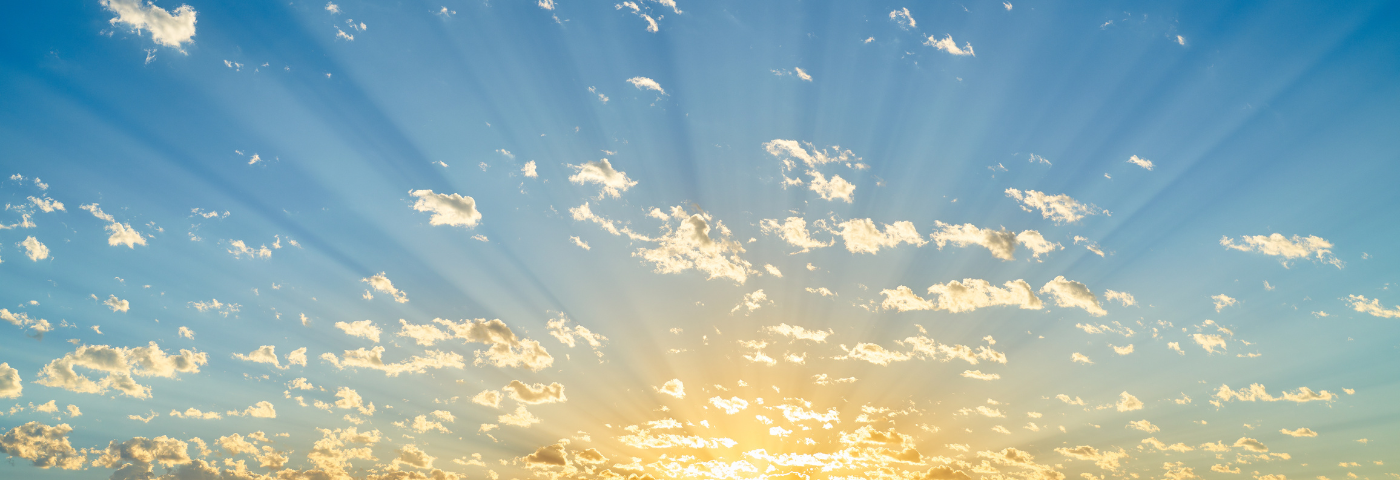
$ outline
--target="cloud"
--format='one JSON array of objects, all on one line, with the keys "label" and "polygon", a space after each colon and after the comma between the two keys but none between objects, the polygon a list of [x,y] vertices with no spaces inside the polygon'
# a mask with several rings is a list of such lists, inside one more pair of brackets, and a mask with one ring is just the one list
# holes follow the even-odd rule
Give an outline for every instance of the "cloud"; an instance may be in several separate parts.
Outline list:
[{"label": "cloud", "polygon": [[[116,389],[128,396],[139,398],[150,398],[151,387],[137,384],[132,375],[149,377],[174,378],[180,373],[199,373],[199,366],[207,364],[207,353],[181,349],[178,355],[170,356],[160,349],[153,340],[148,346],[129,348],[100,345],[79,345],[76,350],[50,362],[40,372],[36,382],[42,385],[61,388],[78,393],[93,393],[102,394],[111,389]],[[103,379],[95,381],[77,372],[74,367],[80,367],[108,374]]]},{"label": "cloud", "polygon": [[1136,305],[1136,301],[1133,295],[1128,293],[1111,290],[1105,290],[1104,295],[1104,299],[1109,302],[1116,301],[1120,302],[1124,307]]},{"label": "cloud", "polygon": [[1361,295],[1349,295],[1348,301],[1353,309],[1358,312],[1369,314],[1376,317],[1387,318],[1396,318],[1400,317],[1400,305],[1389,309],[1384,308],[1378,299],[1372,299],[1368,302],[1366,297]]},{"label": "cloud", "polygon": [[351,368],[363,368],[382,371],[388,376],[393,377],[403,373],[422,373],[429,369],[455,368],[460,369],[464,367],[463,359],[461,355],[451,352],[443,352],[436,350],[426,350],[423,356],[414,356],[402,361],[394,363],[385,363],[383,359],[384,346],[377,346],[369,350],[362,348],[343,351],[343,358],[338,358],[333,354],[328,352],[321,355],[321,359],[331,363],[338,369]]},{"label": "cloud", "polygon": [[1213,334],[1201,334],[1197,333],[1192,335],[1193,340],[1209,353],[1216,353],[1215,349],[1219,348],[1223,350],[1227,349],[1227,344],[1225,340],[1222,336]]},{"label": "cloud", "polygon": [[[709,279],[728,278],[742,285],[752,271],[751,264],[738,256],[745,251],[739,242],[732,239],[732,232],[720,222],[716,221],[711,228],[712,217],[707,213],[688,214],[677,205],[667,217],[678,222],[674,226],[669,223],[663,227],[662,235],[652,240],[659,244],[655,249],[641,248],[632,254],[655,264],[655,273],[678,273],[692,269],[708,274]],[[712,230],[717,232],[716,238],[711,237]]]},{"label": "cloud", "polygon": [[737,397],[733,397],[726,399],[716,396],[709,399],[709,402],[714,406],[724,411],[728,414],[732,415],[747,408],[750,402]]},{"label": "cloud", "polygon": [[415,211],[424,212],[432,212],[429,224],[435,226],[439,225],[458,226],[469,228],[475,227],[480,222],[482,215],[478,210],[474,198],[469,196],[463,196],[456,193],[448,194],[438,194],[430,190],[411,190],[410,195],[418,199],[412,207]]},{"label": "cloud", "polygon": [[[666,95],[666,93],[659,83],[652,79],[647,77],[642,77],[638,76],[627,79],[626,81],[640,90],[653,90],[663,95]],[[653,29],[648,29],[651,31],[656,31]]]},{"label": "cloud", "polygon": [[247,416],[257,418],[276,418],[276,412],[274,406],[270,402],[264,401],[258,401],[255,405],[248,407],[243,410],[231,410],[226,412],[227,415],[234,416]]},{"label": "cloud", "polygon": [[1078,363],[1093,364],[1094,362],[1086,356],[1078,352],[1074,352],[1071,356],[1072,362]]},{"label": "cloud", "polygon": [[519,405],[512,413],[500,415],[497,419],[500,424],[515,426],[526,428],[533,424],[540,423],[540,420],[527,410],[524,405]]},{"label": "cloud", "polygon": [[636,185],[637,181],[629,179],[624,171],[615,170],[608,159],[605,158],[595,162],[588,162],[578,165],[567,165],[577,172],[568,178],[570,182],[580,185],[591,183],[600,184],[602,188],[599,197],[610,196],[616,198],[620,197],[621,193]]},{"label": "cloud", "polygon": [[1314,431],[1308,428],[1300,428],[1293,430],[1289,430],[1285,428],[1280,430],[1281,433],[1291,436],[1296,437],[1316,437],[1318,434]]},{"label": "cloud", "polygon": [[663,384],[661,387],[656,387],[656,391],[678,398],[684,398],[685,394],[683,381],[676,379],[672,379]]},{"label": "cloud", "polygon": [[903,8],[890,11],[889,18],[902,28],[908,29],[916,27],[916,21],[915,21],[907,8]]},{"label": "cloud", "polygon": [[1220,312],[1223,308],[1237,304],[1237,300],[1224,294],[1221,294],[1210,297],[1213,301],[1216,311]]},{"label": "cloud", "polygon": [[380,341],[381,329],[373,325],[372,320],[364,320],[353,322],[337,322],[333,325],[348,335],[367,339],[377,343]]},{"label": "cloud", "polygon": [[1287,268],[1291,260],[1313,257],[1318,261],[1335,266],[1340,269],[1344,266],[1343,262],[1332,254],[1331,249],[1334,245],[1327,240],[1314,236],[1302,237],[1296,234],[1290,239],[1278,233],[1274,233],[1268,236],[1258,235],[1240,237],[1240,244],[1226,236],[1221,237],[1220,244],[1229,249],[1247,252],[1255,252],[1282,257],[1281,263]]},{"label": "cloud", "polygon": [[205,412],[192,407],[182,412],[174,409],[173,408],[169,414],[170,416],[176,418],[201,419],[209,420],[218,419],[222,419],[224,415],[213,411]]},{"label": "cloud", "polygon": [[1107,313],[1102,307],[1098,299],[1083,283],[1067,280],[1062,276],[1058,276],[1040,288],[1039,293],[1048,293],[1054,298],[1058,306],[1068,308],[1082,308],[1094,316],[1103,316]]},{"label": "cloud", "polygon": [[499,391],[493,390],[485,390],[472,397],[471,401],[477,404],[494,408],[499,408],[503,396]]},{"label": "cloud", "polygon": [[1160,428],[1149,421],[1145,419],[1144,420],[1130,421],[1125,428],[1131,428],[1150,433],[1159,432]]},{"label": "cloud", "polygon": [[1141,158],[1133,154],[1127,162],[1138,166],[1150,171],[1154,169],[1154,163],[1149,160]]},{"label": "cloud", "polygon": [[1023,280],[1008,281],[1003,284],[1004,288],[992,286],[988,281],[980,279],[965,279],[960,282],[955,280],[942,284],[934,284],[928,288],[928,293],[938,295],[937,301],[926,300],[917,296],[908,287],[900,286],[893,290],[884,290],[880,293],[886,296],[881,308],[892,309],[899,311],[924,310],[944,310],[953,313],[959,313],[997,305],[1015,305],[1022,309],[1042,309],[1042,302],[1032,291],[1030,285]]},{"label": "cloud", "polygon": [[1032,190],[1022,191],[1009,187],[1005,192],[1007,196],[1015,199],[1021,203],[1021,208],[1030,213],[1032,208],[1040,210],[1044,218],[1050,219],[1057,224],[1074,223],[1089,215],[1109,214],[1109,212],[1091,204],[1084,204],[1064,194],[1051,196],[1039,191]]},{"label": "cloud", "polygon": [[238,353],[232,355],[235,359],[257,363],[265,363],[272,364],[275,368],[284,369],[288,368],[280,365],[279,360],[275,352],[275,346],[269,345],[264,345],[246,355]]},{"label": "cloud", "polygon": [[406,297],[406,293],[401,291],[394,287],[392,283],[386,276],[386,272],[381,272],[371,277],[362,279],[362,282],[369,283],[374,290],[379,292],[391,295],[397,303],[406,303],[410,300]]},{"label": "cloud", "polygon": [[41,198],[31,196],[27,196],[28,200],[45,213],[50,213],[56,210],[61,211],[66,211],[64,204],[56,200],[47,197]]},{"label": "cloud", "polygon": [[550,335],[571,348],[575,346],[578,340],[582,340],[596,350],[602,346],[602,342],[607,340],[607,338],[599,334],[593,332],[581,325],[569,326],[569,318],[561,314],[560,318],[548,320],[547,325]]},{"label": "cloud", "polygon": [[121,300],[111,294],[109,297],[103,304],[108,307],[114,312],[129,312],[130,304],[128,300]]},{"label": "cloud", "polygon": [[1220,401],[1229,401],[1236,400],[1244,402],[1265,401],[1271,402],[1278,401],[1291,401],[1299,403],[1314,401],[1324,401],[1329,402],[1334,400],[1339,396],[1326,390],[1315,392],[1305,386],[1294,392],[1285,392],[1280,396],[1274,396],[1268,393],[1262,384],[1255,383],[1246,388],[1235,391],[1223,383],[1213,396]]},{"label": "cloud", "polygon": [[802,80],[810,82],[812,81],[812,77],[799,67],[794,67],[797,76]]},{"label": "cloud", "polygon": [[1060,244],[1047,241],[1037,230],[1026,230],[1016,234],[1002,228],[1001,230],[981,229],[972,224],[950,225],[936,220],[935,225],[939,230],[930,235],[940,250],[948,243],[952,243],[959,247],[965,247],[969,245],[978,245],[990,250],[994,257],[1004,260],[1014,260],[1014,251],[1018,243],[1032,251],[1033,257],[1038,258],[1042,254],[1064,248]]},{"label": "cloud", "polygon": [[[776,233],[784,241],[791,245],[803,249],[793,254],[807,252],[814,248],[822,248],[830,246],[836,242],[834,238],[826,243],[812,239],[807,229],[807,221],[800,217],[788,217],[781,224],[775,219],[765,219],[760,222],[760,226],[763,233],[768,234]],[[817,220],[814,225],[825,228],[825,220]]]},{"label": "cloud", "polygon": [[906,361],[914,357],[909,353],[890,351],[877,344],[865,343],[860,343],[851,348],[847,349],[845,345],[840,345],[841,349],[846,352],[846,355],[834,358],[839,359],[849,359],[862,360],[874,364],[883,366],[888,365],[894,362]]},{"label": "cloud", "polygon": [[17,426],[0,436],[0,452],[22,459],[31,461],[34,467],[45,468],[56,467],[67,470],[77,470],[82,469],[86,460],[86,454],[73,448],[68,438],[72,428],[66,424],[51,426],[34,421]]},{"label": "cloud", "polygon": [[241,258],[244,254],[251,258],[270,258],[272,251],[264,245],[259,249],[255,250],[250,247],[242,240],[228,240],[231,249],[226,250],[236,258]]},{"label": "cloud", "polygon": [[1091,446],[1082,445],[1074,448],[1060,447],[1055,449],[1056,452],[1068,457],[1080,460],[1092,461],[1100,468],[1106,470],[1117,470],[1121,467],[1120,460],[1130,457],[1121,447],[1117,452],[1105,450],[1101,451]]},{"label": "cloud", "polygon": [[988,381],[1000,379],[1000,375],[995,373],[984,373],[979,370],[965,370],[961,375],[962,377]]},{"label": "cloud", "polygon": [[822,198],[826,200],[843,200],[848,203],[852,203],[855,186],[853,184],[837,175],[833,175],[829,182],[824,175],[816,170],[807,172],[813,177],[809,185],[810,190],[814,191]]},{"label": "cloud", "polygon": [[1159,451],[1168,451],[1185,452],[1195,450],[1195,448],[1184,444],[1184,443],[1167,444],[1154,437],[1150,437],[1141,441],[1140,443],[1151,445]]},{"label": "cloud", "polygon": [[1241,437],[1232,445],[1235,447],[1243,448],[1250,451],[1257,452],[1268,452],[1268,447],[1258,440],[1247,437]]},{"label": "cloud", "polygon": [[949,53],[956,56],[975,56],[975,52],[969,43],[965,43],[963,47],[958,47],[956,43],[951,37],[951,35],[946,35],[944,39],[939,39],[934,36],[929,36],[924,43],[924,44]]},{"label": "cloud", "polygon": [[486,350],[474,352],[476,359],[474,363],[478,365],[489,364],[499,367],[517,367],[537,371],[553,364],[553,357],[535,340],[517,338],[507,325],[498,319],[489,320],[479,319],[459,323],[441,319],[434,319],[434,323],[442,325],[456,338],[472,343],[483,343],[491,346]]},{"label": "cloud", "polygon": [[770,304],[773,303],[767,296],[761,288],[753,292],[745,294],[741,302],[731,309],[731,313],[737,312],[741,309],[747,308],[747,312],[752,312],[762,307],[765,302]]},{"label": "cloud", "polygon": [[48,258],[49,254],[49,250],[45,245],[40,242],[33,236],[29,236],[24,240],[17,244],[25,249],[27,255],[32,261],[36,262],[42,259]]},{"label": "cloud", "polygon": [[101,0],[101,5],[117,15],[108,22],[115,26],[120,24],[138,32],[146,30],[151,32],[152,40],[161,45],[179,49],[184,44],[193,42],[192,38],[196,33],[196,11],[188,5],[182,5],[171,12],[156,6],[153,2],[143,4],[142,0]]},{"label": "cloud", "polygon": [[564,386],[556,382],[549,385],[539,383],[528,385],[518,380],[514,380],[502,389],[513,399],[518,402],[528,404],[559,403],[567,400],[564,391]]},{"label": "cloud", "polygon": [[528,178],[537,178],[538,176],[536,162],[532,160],[527,162],[522,166],[521,171],[524,176]]},{"label": "cloud", "polygon": [[533,453],[522,458],[528,466],[546,465],[551,466],[562,466],[567,465],[567,462],[564,445],[556,443],[556,444],[540,447]]},{"label": "cloud", "polygon": [[1134,396],[1125,391],[1120,394],[1120,400],[1116,405],[1117,411],[1122,412],[1138,410],[1143,408],[1144,404]]},{"label": "cloud", "polygon": [[841,236],[848,251],[855,253],[876,253],[881,248],[892,248],[901,243],[908,243],[917,246],[921,246],[927,243],[916,230],[912,222],[904,221],[899,221],[892,224],[885,224],[883,233],[870,218],[864,219],[854,219],[836,224],[839,229],[836,233]]},{"label": "cloud", "polygon": [[128,224],[117,222],[112,215],[104,213],[100,208],[98,204],[94,204],[80,205],[80,209],[86,210],[96,217],[110,223],[104,228],[112,233],[108,239],[109,246],[125,245],[134,250],[134,245],[139,244],[144,246],[147,244],[145,238]]},{"label": "cloud", "polygon": [[766,331],[789,337],[795,340],[806,340],[818,343],[824,343],[827,337],[833,333],[833,330],[809,330],[799,326],[787,325],[785,322],[777,326],[769,326],[764,328]]},{"label": "cloud", "polygon": [[0,363],[0,398],[17,398],[21,396],[23,387],[21,378],[19,375],[18,370],[11,367],[6,363]]},{"label": "cloud", "polygon": [[308,359],[306,353],[308,348],[303,347],[288,353],[285,357],[287,359],[288,365],[295,365],[306,366]]},{"label": "cloud", "polygon": [[37,320],[30,317],[24,312],[13,313],[6,309],[0,307],[0,318],[20,328],[29,328],[37,338],[42,338],[43,334],[53,330],[53,326],[46,320],[41,318]]}]

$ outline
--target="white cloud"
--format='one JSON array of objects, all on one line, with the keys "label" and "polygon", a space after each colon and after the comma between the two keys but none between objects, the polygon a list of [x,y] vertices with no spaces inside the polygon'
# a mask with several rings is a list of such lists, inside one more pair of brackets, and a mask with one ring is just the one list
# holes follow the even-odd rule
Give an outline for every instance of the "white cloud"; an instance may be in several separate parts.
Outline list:
[{"label": "white cloud", "polygon": [[806,340],[818,343],[824,343],[827,337],[834,333],[834,330],[809,330],[800,326],[790,325],[783,323],[777,326],[769,326],[764,328],[766,331],[789,337],[795,340]]},{"label": "white cloud", "polygon": [[1058,306],[1068,308],[1081,308],[1095,316],[1103,316],[1107,313],[1102,307],[1098,299],[1083,283],[1067,280],[1062,276],[1058,276],[1040,288],[1039,293],[1049,293],[1055,300]]},{"label": "white cloud", "polygon": [[336,322],[334,326],[351,336],[364,338],[372,341],[378,343],[380,340],[381,329],[373,325],[372,320],[366,320],[351,322]]},{"label": "white cloud", "polygon": [[538,6],[543,9],[548,10],[555,10],[555,5],[554,0],[538,0]]},{"label": "white cloud", "polygon": [[196,33],[196,11],[188,5],[181,5],[172,12],[163,9],[151,3],[144,3],[140,0],[101,0],[101,6],[118,15],[108,22],[115,26],[121,24],[138,32],[145,30],[150,32],[153,40],[158,44],[179,49],[182,44],[193,42],[192,38]]},{"label": "white cloud", "polygon": [[337,399],[334,404],[337,408],[344,409],[356,409],[359,413],[370,416],[377,410],[372,402],[366,404],[356,390],[348,387],[339,387],[335,396]]},{"label": "white cloud", "polygon": [[128,300],[123,300],[119,299],[114,295],[110,295],[108,299],[103,302],[104,305],[108,307],[114,312],[129,312],[130,304]]},{"label": "white cloud", "polygon": [[540,423],[540,419],[536,417],[526,409],[525,405],[518,405],[514,412],[498,416],[498,423],[505,425],[516,426],[526,428],[533,424]]},{"label": "white cloud", "polygon": [[200,419],[209,420],[222,419],[223,415],[217,412],[211,411],[207,412],[191,407],[183,411],[172,409],[169,415],[175,418]]},{"label": "white cloud", "polygon": [[[50,362],[40,372],[36,382],[42,385],[61,388],[78,393],[93,393],[102,394],[111,389],[117,389],[127,396],[149,399],[151,388],[137,383],[132,376],[174,378],[180,373],[199,373],[199,366],[207,364],[208,354],[184,349],[177,355],[167,355],[153,340],[148,346],[129,348],[100,345],[80,345],[76,350]],[[95,381],[76,371],[76,366],[107,374],[102,380]]]},{"label": "white cloud", "polygon": [[18,370],[11,367],[6,363],[0,363],[0,398],[16,398],[21,396],[23,387],[21,378],[19,375]]},{"label": "white cloud", "polygon": [[656,387],[656,390],[660,393],[666,394],[678,398],[684,398],[685,394],[683,381],[676,379],[672,379],[663,384],[661,387]]},{"label": "white cloud", "polygon": [[[803,249],[795,253],[804,253],[813,248],[822,248],[830,246],[836,242],[834,238],[826,243],[812,239],[807,229],[807,222],[802,217],[788,217],[781,224],[775,219],[764,219],[759,223],[764,234],[777,233],[780,238],[791,245]],[[818,220],[813,224],[825,228],[825,220]]]},{"label": "white cloud", "polygon": [[889,14],[889,18],[902,28],[908,29],[916,27],[916,21],[915,21],[907,8],[903,8],[896,10],[892,10]]},{"label": "white cloud", "polygon": [[25,249],[27,257],[36,262],[42,259],[48,258],[49,254],[49,248],[40,242],[34,236],[29,236],[24,240],[17,244]]},{"label": "white cloud", "polygon": [[988,281],[980,279],[965,279],[961,281],[950,281],[945,284],[934,284],[928,288],[928,293],[938,295],[937,301],[926,300],[914,294],[908,287],[900,286],[893,290],[883,290],[881,294],[887,296],[881,307],[899,311],[924,310],[943,310],[955,313],[970,311],[980,308],[1001,305],[1015,305],[1022,309],[1040,309],[1043,305],[1041,301],[1033,292],[1029,284],[1023,280],[1008,281],[1003,284],[1004,288],[991,285]]},{"label": "white cloud", "polygon": [[747,312],[752,312],[762,307],[765,302],[770,304],[773,303],[767,296],[761,288],[753,292],[745,294],[741,302],[731,309],[731,314],[747,307]]},{"label": "white cloud", "polygon": [[1138,410],[1143,408],[1144,404],[1134,396],[1125,391],[1120,394],[1120,400],[1116,405],[1117,411],[1122,412]]},{"label": "white cloud", "polygon": [[[642,77],[638,76],[627,79],[626,81],[635,87],[642,90],[653,90],[658,92],[663,95],[666,95],[666,93],[659,83],[652,79],[647,77]],[[656,24],[652,23],[653,27]]]},{"label": "white cloud", "polygon": [[607,338],[590,330],[582,325],[569,326],[570,320],[561,314],[560,318],[548,320],[547,325],[550,335],[571,348],[575,346],[578,340],[582,340],[587,343],[595,350],[602,346],[602,342],[607,340]]},{"label": "white cloud", "polygon": [[1293,430],[1289,430],[1285,428],[1280,430],[1281,433],[1291,436],[1296,437],[1315,437],[1319,434],[1306,427]]},{"label": "white cloud", "polygon": [[1334,245],[1327,240],[1314,236],[1302,237],[1296,234],[1290,239],[1278,233],[1274,233],[1268,236],[1258,235],[1240,237],[1242,243],[1238,243],[1226,236],[1222,236],[1220,243],[1225,248],[1248,252],[1258,252],[1268,255],[1284,257],[1281,262],[1287,269],[1290,260],[1313,257],[1322,262],[1333,265],[1340,269],[1344,266],[1343,262],[1332,254],[1331,249]]},{"label": "white cloud", "polygon": [[538,176],[536,162],[532,160],[527,162],[522,166],[521,171],[524,176],[528,178],[537,178]]},{"label": "white cloud", "polygon": [[[1128,458],[1129,454],[1121,448],[1116,452],[1105,450],[1099,450],[1091,446],[1082,445],[1074,448],[1060,447],[1055,449],[1056,452],[1068,457],[1080,460],[1093,461],[1097,467],[1106,470],[1116,471],[1121,467],[1120,459]],[[1101,477],[1095,477],[1089,474],[1085,474],[1085,478],[1090,479],[1103,478]],[[1186,479],[1173,479],[1176,480],[1188,480]],[[1009,10],[1010,3],[1007,4]]]},{"label": "white cloud", "polygon": [[1127,162],[1138,166],[1150,171],[1154,169],[1154,163],[1149,160],[1141,158],[1133,154]]},{"label": "white cloud", "polygon": [[245,255],[251,258],[270,258],[272,251],[264,245],[255,250],[250,247],[242,240],[234,240],[230,239],[228,242],[231,248],[226,250],[236,258],[240,258]]},{"label": "white cloud", "polygon": [[799,67],[795,67],[794,69],[798,77],[802,80],[810,82],[813,80],[812,77]]},{"label": "white cloud", "polygon": [[411,208],[420,212],[433,212],[430,221],[431,225],[440,225],[459,226],[471,228],[479,224],[482,214],[477,210],[475,200],[469,196],[462,196],[458,194],[437,194],[430,190],[414,190],[409,192],[411,196],[419,198]]},{"label": "white cloud", "polygon": [[64,204],[56,200],[47,197],[39,198],[32,196],[27,196],[28,200],[45,213],[50,213],[56,210],[62,211],[66,211]]},{"label": "white cloud", "polygon": [[995,373],[984,373],[979,370],[965,370],[961,375],[962,377],[988,381],[1000,379],[1000,375]]},{"label": "white cloud", "polygon": [[1400,318],[1400,305],[1389,309],[1384,308],[1379,299],[1372,299],[1368,300],[1365,296],[1359,295],[1349,295],[1347,300],[1350,305],[1355,311],[1369,314],[1373,316],[1384,318]]},{"label": "white cloud", "polygon": [[942,50],[956,56],[975,56],[974,50],[969,43],[965,43],[963,47],[958,47],[955,41],[952,40],[951,35],[947,35],[944,39],[939,39],[934,36],[929,36],[923,44],[933,47],[938,50]]},{"label": "white cloud", "polygon": [[885,224],[883,233],[870,218],[864,219],[854,219],[836,224],[839,229],[836,233],[841,236],[848,251],[855,253],[876,253],[881,247],[892,248],[901,243],[908,243],[917,246],[921,246],[927,243],[917,231],[912,222],[904,221],[898,221],[892,224]]},{"label": "white cloud", "polygon": [[725,411],[727,413],[731,415],[745,409],[749,406],[749,402],[743,399],[737,397],[733,397],[727,399],[717,396],[709,399],[709,402],[714,406]]},{"label": "white cloud", "polygon": [[654,264],[656,273],[679,273],[691,268],[707,274],[709,279],[728,278],[740,284],[744,283],[752,270],[750,263],[738,256],[745,251],[742,245],[733,239],[730,230],[717,220],[711,228],[712,217],[707,212],[689,214],[677,205],[668,217],[678,223],[674,226],[669,223],[663,227],[662,235],[652,240],[660,244],[654,249],[641,248],[632,254]]},{"label": "white cloud", "polygon": [[339,6],[329,1],[324,8],[328,12],[335,14],[339,14],[340,12]]},{"label": "white cloud", "polygon": [[397,303],[406,303],[409,301],[405,293],[394,287],[392,283],[387,277],[385,271],[368,278],[363,278],[362,281],[370,284],[373,289],[379,292],[391,295]]},{"label": "white cloud", "polygon": [[1223,294],[1221,294],[1210,297],[1213,301],[1216,311],[1219,312],[1225,307],[1232,306],[1238,303],[1236,299]]},{"label": "white cloud", "polygon": [[588,183],[600,184],[602,188],[599,198],[604,196],[619,197],[621,193],[638,183],[628,178],[625,172],[615,170],[607,158],[594,162],[589,162],[579,165],[567,165],[571,168],[575,169],[577,173],[569,177],[570,182],[581,185]]},{"label": "white cloud", "polygon": [[1072,362],[1077,363],[1093,364],[1094,362],[1086,356],[1078,352],[1074,352],[1071,356]]},{"label": "white cloud", "polygon": [[226,415],[235,416],[246,416],[256,418],[276,418],[276,412],[274,406],[270,402],[264,401],[259,401],[254,405],[241,410],[232,410],[225,412]]},{"label": "white cloud", "polygon": [[493,390],[485,390],[472,397],[471,401],[477,404],[494,408],[499,408],[503,396],[499,391]]},{"label": "white cloud", "polygon": [[338,369],[351,368],[363,368],[382,371],[388,376],[393,377],[405,373],[422,373],[429,369],[455,368],[460,369],[465,366],[461,355],[454,353],[435,350],[426,350],[423,356],[414,356],[399,362],[386,363],[383,358],[384,347],[377,346],[369,350],[362,348],[354,350],[345,350],[342,358],[338,358],[333,354],[328,352],[321,355],[321,359],[330,363]]},{"label": "white cloud", "polygon": [[1149,433],[1154,433],[1160,431],[1160,428],[1149,421],[1145,419],[1142,420],[1130,421],[1125,428],[1131,428],[1143,431]]},{"label": "white cloud", "polygon": [[51,426],[34,421],[13,427],[0,436],[0,452],[18,458],[31,461],[34,467],[45,468],[56,467],[66,470],[78,470],[83,468],[86,461],[86,453],[77,451],[71,444],[67,435],[73,430],[67,423]]},{"label": "white cloud", "polygon": [[978,245],[990,250],[994,257],[1004,260],[1014,260],[1014,251],[1018,243],[1031,250],[1034,257],[1038,258],[1042,254],[1064,248],[1060,244],[1047,241],[1037,230],[1026,230],[1016,234],[1002,228],[1001,230],[981,229],[970,223],[959,225],[946,224],[940,221],[935,221],[938,230],[929,236],[941,250],[948,242],[962,248],[971,245]]},{"label": "white cloud", "polygon": [[1294,392],[1285,392],[1280,396],[1274,396],[1268,393],[1262,384],[1255,383],[1246,388],[1236,391],[1223,384],[1213,396],[1220,401],[1229,401],[1236,400],[1248,402],[1261,401],[1273,402],[1278,401],[1290,401],[1301,403],[1312,401],[1333,401],[1339,396],[1326,390],[1315,392],[1305,386]]},{"label": "white cloud", "polygon": [[233,353],[233,358],[244,361],[259,363],[266,363],[271,364],[275,367],[281,369],[287,368],[280,365],[279,359],[275,353],[275,346],[269,345],[264,345],[247,354]]},{"label": "white cloud", "polygon": [[488,321],[484,319],[469,320],[459,323],[441,319],[434,319],[434,323],[442,325],[450,331],[454,337],[467,342],[489,344],[488,350],[474,352],[476,359],[474,363],[478,365],[486,363],[499,367],[518,367],[538,371],[553,364],[553,358],[537,341],[518,338],[505,323],[497,319]]},{"label": "white cloud", "polygon": [[1119,301],[1124,307],[1136,305],[1136,301],[1133,295],[1129,293],[1115,291],[1113,290],[1105,290],[1104,296],[1105,300],[1110,302],[1115,301]]},{"label": "white cloud", "polygon": [[855,186],[853,184],[837,175],[833,175],[831,179],[827,180],[823,174],[817,171],[813,170],[807,173],[813,177],[809,184],[809,188],[825,200],[843,200],[848,203],[852,203]]},{"label": "white cloud", "polygon": [[1044,218],[1050,219],[1057,224],[1074,223],[1088,215],[1106,214],[1110,213],[1091,204],[1084,204],[1064,194],[1051,196],[1039,191],[1032,190],[1022,191],[1009,187],[1005,192],[1007,196],[1015,199],[1022,204],[1021,208],[1030,213],[1032,208],[1040,210]]},{"label": "white cloud", "polygon": [[510,398],[520,403],[529,404],[557,403],[567,401],[564,391],[564,386],[556,382],[549,385],[538,383],[532,385],[526,384],[518,380],[514,380],[501,389],[508,394]]},{"label": "white cloud", "polygon": [[581,248],[585,250],[591,250],[591,246],[586,242],[582,240],[576,236],[571,236],[570,238],[573,243]]}]

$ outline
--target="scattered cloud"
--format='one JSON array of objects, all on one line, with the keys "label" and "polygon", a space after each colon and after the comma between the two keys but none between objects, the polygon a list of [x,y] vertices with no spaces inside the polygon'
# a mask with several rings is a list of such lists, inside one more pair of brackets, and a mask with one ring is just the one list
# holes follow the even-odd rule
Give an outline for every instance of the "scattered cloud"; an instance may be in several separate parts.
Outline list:
[{"label": "scattered cloud", "polygon": [[659,83],[652,79],[647,77],[642,77],[638,76],[627,79],[626,81],[635,87],[640,90],[652,90],[657,92],[662,95],[666,95],[666,93]]},{"label": "scattered cloud", "polygon": [[1241,237],[1238,243],[1227,236],[1221,236],[1220,244],[1228,249],[1250,252],[1256,252],[1268,255],[1282,257],[1281,262],[1287,269],[1290,261],[1302,258],[1313,258],[1324,263],[1335,266],[1340,269],[1344,266],[1343,262],[1332,254],[1333,243],[1315,236],[1302,237],[1296,234],[1290,239],[1278,233],[1273,233],[1268,236],[1258,235]]},{"label": "scattered cloud", "polygon": [[185,44],[194,42],[192,38],[196,33],[196,11],[188,5],[181,5],[172,12],[159,7],[152,2],[144,3],[140,0],[101,0],[101,5],[109,11],[117,15],[108,22],[114,26],[121,25],[137,32],[149,31],[154,42],[160,45],[180,49]]},{"label": "scattered cloud", "polygon": [[432,212],[429,223],[435,226],[439,225],[458,226],[469,228],[475,227],[480,222],[482,215],[477,209],[475,200],[471,197],[457,194],[437,194],[430,190],[414,190],[409,192],[411,196],[419,198],[411,208],[420,212]]},{"label": "scattered cloud", "polygon": [[625,172],[614,169],[609,160],[605,158],[598,161],[575,165],[567,165],[577,172],[568,178],[570,182],[580,185],[591,183],[602,185],[599,200],[605,196],[620,197],[621,193],[636,185],[637,181],[629,179]]},{"label": "scattered cloud", "polygon": [[1041,211],[1043,218],[1050,219],[1057,224],[1076,223],[1086,216],[1102,214],[1108,215],[1109,212],[1091,204],[1084,204],[1064,194],[1056,195],[1048,195],[1042,192],[1033,190],[1022,191],[1009,187],[1005,192],[1008,197],[1016,199],[1020,203],[1023,210],[1031,212],[1033,208]]},{"label": "scattered cloud", "polygon": [[965,43],[963,47],[959,47],[950,35],[946,35],[943,39],[939,39],[935,36],[930,36],[925,40],[924,44],[949,53],[956,56],[975,56],[975,52],[969,43]]},{"label": "scattered cloud", "polygon": [[1154,169],[1154,163],[1149,160],[1141,158],[1133,154],[1127,162],[1133,164],[1150,171]]}]

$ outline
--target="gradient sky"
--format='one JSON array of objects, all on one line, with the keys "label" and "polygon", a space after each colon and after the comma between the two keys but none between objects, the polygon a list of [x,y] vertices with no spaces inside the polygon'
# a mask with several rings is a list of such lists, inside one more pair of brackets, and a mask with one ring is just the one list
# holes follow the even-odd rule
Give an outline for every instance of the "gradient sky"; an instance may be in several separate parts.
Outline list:
[{"label": "gradient sky", "polygon": [[0,26],[0,331],[1,477],[164,479],[855,478],[896,480],[1121,478],[1400,479],[1400,220],[1400,5],[1395,2],[828,2],[496,0],[417,2],[86,0],[9,4]]}]

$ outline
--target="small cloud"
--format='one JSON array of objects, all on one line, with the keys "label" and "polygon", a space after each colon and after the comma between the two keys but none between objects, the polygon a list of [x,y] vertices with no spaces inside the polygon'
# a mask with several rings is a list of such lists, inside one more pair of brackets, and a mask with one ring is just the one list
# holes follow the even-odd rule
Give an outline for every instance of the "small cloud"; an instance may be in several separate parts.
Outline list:
[{"label": "small cloud", "polygon": [[1149,160],[1141,158],[1133,154],[1127,162],[1127,163],[1131,163],[1150,171],[1153,170],[1154,166],[1155,166],[1153,162]]},{"label": "small cloud", "polygon": [[651,78],[638,76],[639,77],[633,77],[626,80],[629,83],[640,90],[654,90],[662,95],[666,95],[666,93],[659,83],[652,79]]}]

